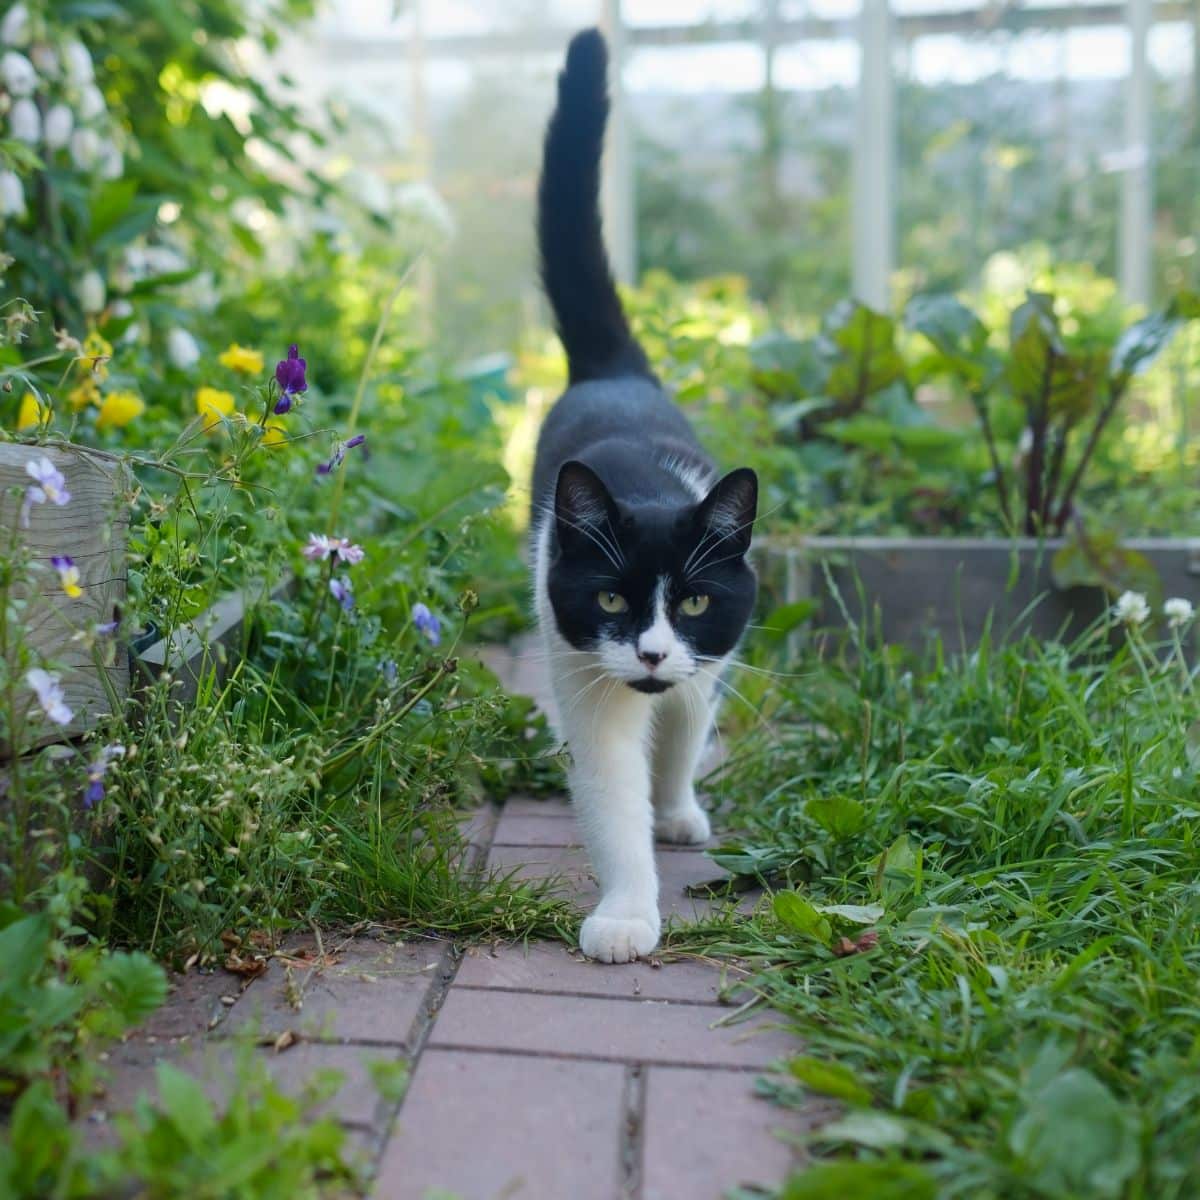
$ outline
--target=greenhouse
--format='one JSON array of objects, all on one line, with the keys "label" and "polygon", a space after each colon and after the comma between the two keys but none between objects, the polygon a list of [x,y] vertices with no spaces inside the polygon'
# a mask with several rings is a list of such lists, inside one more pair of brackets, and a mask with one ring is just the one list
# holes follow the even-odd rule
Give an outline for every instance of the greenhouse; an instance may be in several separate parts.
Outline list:
[{"label": "greenhouse", "polygon": [[385,1200],[1185,1200],[1200,1193],[1200,886],[1200,3],[1189,0],[254,0],[0,0],[0,1157],[0,1200],[375,1197]]}]

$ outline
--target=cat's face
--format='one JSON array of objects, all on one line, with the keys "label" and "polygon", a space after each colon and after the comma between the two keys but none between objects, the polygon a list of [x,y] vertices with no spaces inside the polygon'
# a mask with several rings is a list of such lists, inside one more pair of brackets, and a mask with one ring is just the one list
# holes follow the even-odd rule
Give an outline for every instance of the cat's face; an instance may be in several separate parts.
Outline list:
[{"label": "cat's face", "polygon": [[607,674],[642,692],[662,692],[733,650],[749,618],[756,595],[756,578],[745,560],[756,512],[758,483],[753,471],[743,468],[723,477],[702,501],[689,505],[617,504],[598,477],[585,465],[570,461],[559,472],[554,511],[559,550],[548,569],[547,588],[559,631],[574,649],[592,651]]}]

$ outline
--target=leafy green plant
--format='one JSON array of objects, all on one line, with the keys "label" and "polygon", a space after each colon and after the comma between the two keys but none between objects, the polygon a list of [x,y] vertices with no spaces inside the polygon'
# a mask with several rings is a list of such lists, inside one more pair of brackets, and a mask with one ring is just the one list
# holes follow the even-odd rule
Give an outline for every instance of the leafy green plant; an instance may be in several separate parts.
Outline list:
[{"label": "leafy green plant", "polygon": [[[988,638],[970,655],[950,656],[938,645],[918,661],[859,632],[852,657],[791,662],[785,677],[757,671],[735,682],[763,709],[708,787],[723,800],[735,834],[712,855],[721,865],[771,883],[776,895],[744,923],[679,930],[672,945],[747,956],[759,967],[751,985],[797,1029],[806,1052],[767,1087],[785,1104],[810,1104],[813,1091],[842,1103],[845,1114],[810,1135],[818,1163],[786,1184],[784,1197],[863,1194],[952,1198],[1190,1196],[1200,1184],[1194,1148],[1200,1133],[1200,1088],[1192,1000],[1200,957],[1194,821],[1200,764],[1200,699],[1183,649],[1195,611],[1178,600],[1167,608],[1168,637],[1155,642],[1145,607],[1126,602],[1072,646],[1025,641],[1000,647]],[[1104,652],[1116,624],[1122,631],[1116,656]]]}]

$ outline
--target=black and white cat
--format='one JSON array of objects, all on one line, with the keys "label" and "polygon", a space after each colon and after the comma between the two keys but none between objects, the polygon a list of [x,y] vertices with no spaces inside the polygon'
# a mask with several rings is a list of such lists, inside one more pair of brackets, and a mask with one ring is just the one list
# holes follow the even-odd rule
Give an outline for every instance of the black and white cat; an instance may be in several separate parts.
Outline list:
[{"label": "black and white cat", "polygon": [[716,680],[745,627],[756,597],[756,578],[745,560],[757,507],[757,476],[746,467],[719,478],[682,413],[663,391],[626,322],[604,252],[598,203],[601,152],[608,109],[606,45],[597,30],[576,35],[569,47],[545,141],[538,224],[543,280],[569,360],[569,388],[552,409],[540,434],[533,479],[534,599],[557,707],[556,721],[571,754],[570,792],[603,896],[582,927],[581,949],[603,962],[626,962],[650,953],[659,941],[660,923],[653,839],[698,844],[710,836],[709,820],[696,799],[692,780],[711,725]]}]

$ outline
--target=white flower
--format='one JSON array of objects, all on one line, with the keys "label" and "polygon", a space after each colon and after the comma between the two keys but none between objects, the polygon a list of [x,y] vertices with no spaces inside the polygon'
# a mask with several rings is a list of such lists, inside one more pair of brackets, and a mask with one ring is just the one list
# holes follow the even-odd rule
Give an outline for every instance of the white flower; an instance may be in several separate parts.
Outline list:
[{"label": "white flower", "polygon": [[1113,609],[1113,615],[1119,620],[1132,626],[1139,626],[1149,619],[1151,611],[1145,595],[1132,591],[1125,591],[1118,599]]},{"label": "white flower", "polygon": [[121,151],[111,139],[105,139],[100,142],[99,155],[99,172],[102,179],[109,181],[120,178],[123,172],[124,166],[123,155]]},{"label": "white flower", "polygon": [[175,327],[170,330],[167,336],[167,351],[170,362],[178,369],[187,370],[196,364],[201,356],[200,348],[196,340],[189,331],[181,327]]},{"label": "white flower", "polygon": [[0,215],[7,216],[20,216],[24,214],[26,207],[23,185],[19,177],[11,170],[0,171]]},{"label": "white flower", "polygon": [[4,53],[0,60],[0,78],[9,92],[15,96],[29,96],[35,91],[38,81],[38,74],[32,62],[23,54],[13,49]]},{"label": "white flower", "polygon": [[24,46],[29,40],[31,35],[29,10],[24,3],[17,3],[12,6],[0,22],[0,43],[11,46]]},{"label": "white flower", "polygon": [[94,131],[88,128],[80,128],[75,130],[70,139],[70,153],[73,162],[78,169],[85,171],[91,170],[95,164],[99,155],[101,147],[100,139]]},{"label": "white flower", "polygon": [[92,82],[94,78],[94,69],[91,55],[82,42],[75,40],[68,43],[64,48],[64,55],[68,76],[77,87],[81,87]]},{"label": "white flower", "polygon": [[106,293],[104,281],[98,272],[94,270],[89,270],[79,279],[76,290],[81,307],[85,313],[92,314],[102,311],[105,305]]},{"label": "white flower", "polygon": [[73,718],[73,712],[65,702],[65,698],[58,676],[39,668],[33,668],[26,673],[26,681],[35,694],[43,710],[51,721],[60,725],[68,725]]},{"label": "white flower", "polygon": [[41,140],[41,115],[34,101],[24,97],[15,102],[9,115],[9,125],[11,136],[15,139],[33,145]]},{"label": "white flower", "polygon": [[73,114],[67,105],[60,103],[50,108],[45,117],[43,136],[48,149],[57,151],[68,144],[74,124]]},{"label": "white flower", "polygon": [[102,92],[95,84],[88,84],[81,88],[78,109],[79,116],[82,121],[89,121],[106,113],[107,107]]},{"label": "white flower", "polygon": [[1174,597],[1164,601],[1163,611],[1169,628],[1174,629],[1182,628],[1191,622],[1195,614],[1194,606],[1186,598]]}]

